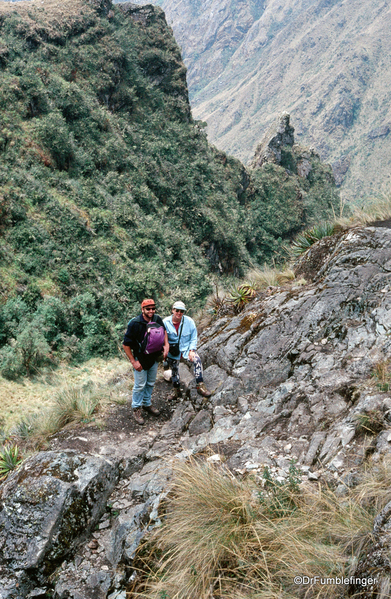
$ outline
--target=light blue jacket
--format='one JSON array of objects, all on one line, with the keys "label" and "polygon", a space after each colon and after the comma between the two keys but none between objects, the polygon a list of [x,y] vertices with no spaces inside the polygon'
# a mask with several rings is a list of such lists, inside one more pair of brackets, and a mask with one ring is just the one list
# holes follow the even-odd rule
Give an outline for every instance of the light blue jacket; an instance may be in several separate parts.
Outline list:
[{"label": "light blue jacket", "polygon": [[[165,328],[167,332],[169,344],[178,342],[179,334],[182,328],[181,336],[179,342],[179,349],[185,360],[188,359],[189,351],[197,349],[197,331],[195,323],[190,317],[183,315],[182,320],[177,333],[172,321],[172,315],[167,317],[163,320]],[[179,360],[181,356],[172,356],[169,352],[168,356],[173,359]],[[183,323],[183,329],[182,326],[182,321]]]}]

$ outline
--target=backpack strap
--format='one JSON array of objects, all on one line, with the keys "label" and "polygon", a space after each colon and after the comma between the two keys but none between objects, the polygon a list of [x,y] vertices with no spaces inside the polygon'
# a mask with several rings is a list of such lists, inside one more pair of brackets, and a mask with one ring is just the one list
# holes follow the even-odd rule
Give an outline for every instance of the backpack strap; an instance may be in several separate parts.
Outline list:
[{"label": "backpack strap", "polygon": [[178,339],[178,343],[179,343],[182,332],[184,322],[184,318],[182,321],[182,322],[179,335]]}]

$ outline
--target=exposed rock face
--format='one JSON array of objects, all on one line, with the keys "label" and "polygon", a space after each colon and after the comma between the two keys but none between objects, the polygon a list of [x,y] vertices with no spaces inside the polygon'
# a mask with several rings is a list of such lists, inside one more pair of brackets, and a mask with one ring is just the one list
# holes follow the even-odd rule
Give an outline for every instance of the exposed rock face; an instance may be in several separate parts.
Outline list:
[{"label": "exposed rock face", "polygon": [[271,162],[277,164],[281,164],[281,150],[283,146],[293,146],[294,142],[294,129],[290,124],[290,116],[288,113],[284,113],[278,120],[275,126],[272,126],[265,135],[262,141],[256,149],[254,158],[251,164],[252,167],[261,166],[266,162]]},{"label": "exposed rock face", "polygon": [[[306,442],[309,451],[314,430],[334,428],[335,419],[339,420],[337,430],[330,431],[323,443],[319,440],[318,453],[327,463],[349,440],[353,412],[364,409],[366,395],[354,393],[359,383],[369,377],[374,365],[385,358],[390,350],[391,305],[389,297],[391,278],[391,231],[377,228],[369,228],[361,230],[353,230],[334,240],[334,245],[329,247],[312,285],[302,290],[295,288],[252,302],[246,310],[233,320],[216,322],[213,327],[204,333],[203,344],[199,350],[206,364],[216,364],[227,372],[229,376],[211,400],[214,406],[235,404],[237,396],[249,396],[251,409],[237,424],[231,416],[226,431],[226,438],[247,439],[259,439],[261,432],[272,431],[275,437],[291,434],[309,436]],[[215,433],[213,428],[210,434],[193,441],[197,446],[208,443]]]},{"label": "exposed rock face", "polygon": [[[276,477],[286,478],[292,458],[309,480],[343,478],[345,485],[353,484],[369,446],[358,436],[355,415],[376,410],[384,421],[369,448],[375,461],[391,451],[391,393],[376,388],[371,377],[375,367],[391,354],[391,230],[387,225],[346,231],[316,244],[296,265],[296,272],[310,281],[306,287],[271,288],[257,297],[236,317],[222,317],[202,333],[199,352],[203,359],[206,384],[215,392],[209,401],[197,395],[193,378],[181,365],[186,394],[176,407],[173,417],[157,431],[144,431],[130,443],[122,440],[116,451],[110,451],[109,438],[95,447],[99,457],[60,452],[44,453],[32,458],[1,487],[0,599],[43,596],[51,589],[55,599],[124,598],[134,554],[140,540],[150,527],[159,524],[158,505],[168,491],[173,462],[208,448],[225,455],[227,465],[238,473],[259,472],[267,463]],[[372,576],[383,570],[382,589],[389,584],[389,505],[375,522],[373,550],[358,567],[357,576]],[[361,598],[374,597],[368,587]]]}]

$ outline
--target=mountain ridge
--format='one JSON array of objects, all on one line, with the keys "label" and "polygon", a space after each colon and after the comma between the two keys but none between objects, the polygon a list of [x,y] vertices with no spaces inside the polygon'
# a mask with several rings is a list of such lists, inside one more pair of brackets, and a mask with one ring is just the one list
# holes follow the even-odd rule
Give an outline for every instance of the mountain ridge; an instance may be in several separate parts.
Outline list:
[{"label": "mountain ridge", "polygon": [[291,114],[299,141],[318,150],[322,159],[333,164],[334,171],[346,199],[352,201],[386,192],[389,185],[390,156],[388,130],[391,123],[389,74],[391,70],[389,30],[391,25],[391,9],[385,1],[374,6],[361,0],[347,1],[304,0],[300,2],[272,0],[265,1],[261,13],[255,14],[256,2],[250,0],[240,3],[240,10],[228,0],[199,3],[197,15],[192,14],[190,0],[174,3],[169,0],[160,0],[160,4],[165,11],[183,52],[188,69],[188,80],[194,116],[208,122],[208,134],[211,142],[246,163],[252,156],[254,148],[272,121],[285,109]]}]

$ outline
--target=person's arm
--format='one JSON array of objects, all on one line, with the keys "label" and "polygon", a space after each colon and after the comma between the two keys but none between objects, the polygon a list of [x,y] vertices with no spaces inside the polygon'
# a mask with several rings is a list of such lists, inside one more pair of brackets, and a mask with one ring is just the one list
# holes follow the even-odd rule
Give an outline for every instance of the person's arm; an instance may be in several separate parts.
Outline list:
[{"label": "person's arm", "polygon": [[131,350],[129,346],[125,345],[123,345],[124,351],[135,370],[139,371],[139,372],[143,370],[143,369],[139,361],[135,359]]},{"label": "person's arm", "polygon": [[197,347],[197,330],[194,322],[193,321],[190,323],[192,327],[190,340],[189,345],[189,359],[192,363],[193,362]]},{"label": "person's arm", "polygon": [[165,330],[165,337],[163,351],[163,358],[165,361],[167,357],[169,352],[169,344],[168,339],[167,330]]}]

